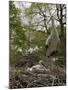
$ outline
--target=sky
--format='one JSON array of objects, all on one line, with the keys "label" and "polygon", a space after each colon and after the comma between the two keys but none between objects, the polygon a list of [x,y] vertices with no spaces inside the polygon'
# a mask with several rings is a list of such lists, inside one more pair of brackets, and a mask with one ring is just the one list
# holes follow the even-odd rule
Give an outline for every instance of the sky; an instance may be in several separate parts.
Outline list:
[{"label": "sky", "polygon": [[[29,25],[29,20],[28,15],[26,18],[24,12],[25,12],[25,8],[29,8],[31,5],[31,3],[30,2],[18,1],[13,2],[15,3],[16,7],[20,8],[22,11],[21,16],[21,20],[22,24]],[[33,18],[32,23],[36,22],[38,22],[40,19],[41,21],[41,19],[40,15],[36,15],[34,18],[33,16],[34,20]],[[41,30],[42,29],[42,31],[45,31],[45,28],[41,28],[43,27],[40,25],[44,25],[44,23],[42,21],[39,25],[41,26],[37,26],[38,27],[36,28]],[[53,12],[55,11],[53,10],[51,10],[51,13],[54,13],[55,14],[54,16],[56,17],[56,15],[57,14]],[[55,20],[55,24],[56,26],[60,24]],[[51,8],[53,8],[54,8],[55,10],[54,5],[53,3],[53,7],[52,6],[52,4],[48,4],[51,5]],[[51,22],[47,25],[50,27],[51,23]],[[48,14],[48,13],[47,12],[47,14]],[[42,17],[42,19],[43,19],[43,18]],[[35,23],[35,24],[36,24],[37,23]]]},{"label": "sky", "polygon": [[28,8],[32,5],[31,4],[30,2],[18,1],[13,2],[15,3],[16,7],[23,9],[21,8],[23,7],[24,8]]}]

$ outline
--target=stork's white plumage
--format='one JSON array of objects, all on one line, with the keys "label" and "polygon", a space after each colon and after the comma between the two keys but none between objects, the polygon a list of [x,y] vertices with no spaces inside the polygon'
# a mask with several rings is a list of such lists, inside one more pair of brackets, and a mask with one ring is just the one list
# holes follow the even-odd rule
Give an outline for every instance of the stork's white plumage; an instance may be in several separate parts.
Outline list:
[{"label": "stork's white plumage", "polygon": [[59,35],[56,29],[55,28],[54,17],[52,15],[51,19],[52,23],[52,28],[51,33],[47,39],[46,42],[47,47],[48,46],[46,53],[46,56],[50,56],[51,53],[57,50],[57,46],[59,45],[60,41]]},{"label": "stork's white plumage", "polygon": [[27,68],[27,71],[30,72],[38,72],[49,71],[49,69],[46,69],[46,68],[43,61],[41,60],[40,59],[39,64],[32,66],[31,68]]}]

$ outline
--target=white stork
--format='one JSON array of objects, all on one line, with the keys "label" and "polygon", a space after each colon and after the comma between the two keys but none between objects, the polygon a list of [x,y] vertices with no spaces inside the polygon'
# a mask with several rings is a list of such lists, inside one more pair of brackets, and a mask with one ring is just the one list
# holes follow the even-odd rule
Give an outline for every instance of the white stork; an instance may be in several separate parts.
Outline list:
[{"label": "white stork", "polygon": [[41,61],[40,59],[39,64],[35,65],[30,68],[27,68],[27,71],[30,72],[45,72],[43,71],[49,72],[50,70],[46,68],[44,63],[42,59]]},{"label": "white stork", "polygon": [[54,17],[52,15],[51,18],[52,28],[51,33],[47,39],[46,42],[47,49],[46,50],[46,56],[49,57],[54,51],[56,54],[57,48],[58,44],[59,46],[60,40],[59,35],[55,27]]}]

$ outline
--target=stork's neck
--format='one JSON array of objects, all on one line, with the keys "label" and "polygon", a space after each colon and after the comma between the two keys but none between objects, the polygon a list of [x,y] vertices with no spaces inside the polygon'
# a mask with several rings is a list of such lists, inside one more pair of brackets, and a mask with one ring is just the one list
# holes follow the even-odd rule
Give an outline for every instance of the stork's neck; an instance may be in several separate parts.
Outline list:
[{"label": "stork's neck", "polygon": [[55,21],[53,16],[51,16],[51,19],[52,27],[55,27]]},{"label": "stork's neck", "polygon": [[55,20],[53,16],[51,16],[51,17],[52,29],[51,33],[53,36],[53,34],[57,36],[59,39],[59,35],[55,27]]},{"label": "stork's neck", "polygon": [[55,21],[53,16],[51,16],[51,21],[53,30],[55,30]]}]

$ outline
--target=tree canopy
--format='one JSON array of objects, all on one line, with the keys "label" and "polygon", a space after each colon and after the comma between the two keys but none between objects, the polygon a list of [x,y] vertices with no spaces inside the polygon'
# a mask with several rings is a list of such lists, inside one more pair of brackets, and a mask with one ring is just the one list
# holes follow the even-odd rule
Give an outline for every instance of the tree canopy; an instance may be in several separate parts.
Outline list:
[{"label": "tree canopy", "polygon": [[[63,48],[65,46],[64,41],[66,39],[60,37],[65,37],[66,17],[66,6],[65,4],[61,5],[62,4],[57,5],[55,4],[39,3],[27,3],[29,4],[22,2],[16,2],[10,1],[9,4],[9,22],[10,38],[10,53],[12,57],[16,55],[19,51],[22,54],[26,53],[26,50],[27,52],[30,48],[34,48],[33,49],[37,46],[39,48],[39,52],[41,50],[40,47],[42,47],[42,51],[47,51],[43,48],[45,48],[45,43],[47,38],[50,34],[52,29],[51,18],[51,16],[54,16],[55,21],[54,25],[55,24],[56,29],[58,32],[61,40],[64,45],[63,44]],[[60,50],[61,52],[63,51],[61,50]],[[65,19],[65,23],[64,21]]]}]

